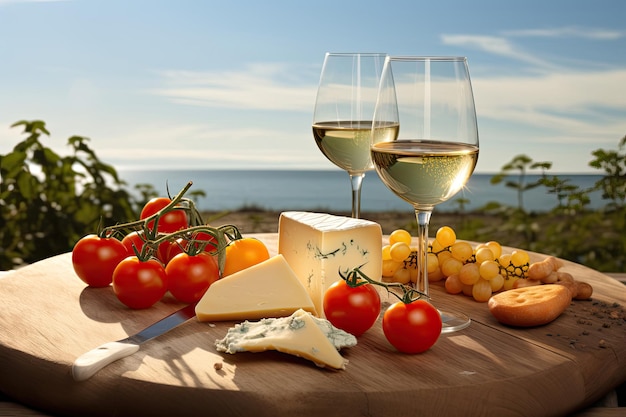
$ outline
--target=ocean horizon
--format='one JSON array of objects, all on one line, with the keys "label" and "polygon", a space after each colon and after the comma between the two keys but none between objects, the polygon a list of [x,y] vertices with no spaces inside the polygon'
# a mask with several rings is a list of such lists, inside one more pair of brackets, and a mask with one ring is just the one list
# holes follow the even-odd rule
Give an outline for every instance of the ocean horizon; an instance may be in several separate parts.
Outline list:
[{"label": "ocean horizon", "polygon": [[[128,190],[138,195],[135,186],[139,184],[151,184],[160,195],[165,195],[168,188],[171,195],[176,195],[189,181],[193,183],[188,193],[201,190],[207,193],[205,197],[193,198],[198,209],[206,211],[236,210],[249,207],[278,211],[295,210],[318,211],[351,211],[351,196],[350,181],[347,172],[335,170],[132,170],[119,169],[118,176],[127,183]],[[469,201],[463,206],[466,211],[480,209],[490,202],[497,202],[504,205],[518,207],[517,192],[501,183],[496,185],[489,183],[494,174],[475,173],[470,179],[466,187],[448,201],[436,206],[435,211],[455,211],[459,209],[459,197]],[[365,175],[361,196],[361,211],[402,211],[411,210],[410,205],[392,193],[373,170]],[[545,212],[559,205],[556,195],[548,193],[547,187],[541,186],[527,191],[523,195],[523,206],[526,211]],[[592,174],[562,174],[557,176],[582,189],[589,189],[604,176]],[[608,201],[602,199],[599,191],[590,194],[591,200],[589,208],[598,209],[606,205]],[[535,182],[541,175],[526,175],[526,183]],[[517,177],[513,175],[506,179],[517,182]]]}]

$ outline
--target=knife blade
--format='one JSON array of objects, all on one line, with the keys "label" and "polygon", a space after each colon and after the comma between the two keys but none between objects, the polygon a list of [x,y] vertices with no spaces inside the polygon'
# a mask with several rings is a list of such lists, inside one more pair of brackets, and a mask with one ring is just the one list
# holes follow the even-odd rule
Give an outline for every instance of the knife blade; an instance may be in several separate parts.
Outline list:
[{"label": "knife blade", "polygon": [[142,330],[138,333],[118,341],[108,342],[93,349],[79,356],[74,362],[71,368],[71,372],[72,376],[75,381],[83,381],[90,378],[101,369],[113,362],[120,359],[133,354],[139,350],[140,345],[163,334],[194,317],[196,303],[192,303],[178,310],[166,317]]}]

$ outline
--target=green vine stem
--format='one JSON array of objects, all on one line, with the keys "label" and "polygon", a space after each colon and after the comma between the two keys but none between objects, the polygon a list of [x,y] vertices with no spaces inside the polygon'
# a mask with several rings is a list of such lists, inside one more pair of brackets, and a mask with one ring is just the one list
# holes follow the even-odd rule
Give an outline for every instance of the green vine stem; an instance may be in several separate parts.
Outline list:
[{"label": "green vine stem", "polygon": [[[134,247],[135,255],[143,262],[155,256],[159,245],[167,241],[175,242],[179,237],[190,241],[186,248],[181,246],[184,252],[192,256],[204,251],[210,242],[203,240],[194,240],[198,233],[205,233],[212,237],[217,243],[216,250],[209,252],[213,255],[217,255],[220,274],[223,270],[225,262],[225,249],[228,244],[243,237],[238,228],[232,224],[215,227],[204,224],[201,216],[192,200],[183,197],[193,183],[190,181],[175,197],[171,198],[171,202],[156,213],[144,219],[134,221],[107,227],[101,230],[99,237],[111,237],[129,230],[139,231],[144,244],[140,252]],[[161,217],[172,210],[187,210],[190,227],[166,234],[158,232],[158,223]]]},{"label": "green vine stem", "polygon": [[[423,298],[430,298],[429,296],[408,285],[395,282],[389,283],[373,280],[360,270],[360,266],[348,271],[345,275],[339,270],[339,274],[344,281],[351,287],[356,287],[367,284],[371,284],[381,286],[385,288],[389,294],[393,294],[397,298],[405,304],[409,304],[416,300]],[[391,290],[398,287],[402,291],[401,295]]]}]

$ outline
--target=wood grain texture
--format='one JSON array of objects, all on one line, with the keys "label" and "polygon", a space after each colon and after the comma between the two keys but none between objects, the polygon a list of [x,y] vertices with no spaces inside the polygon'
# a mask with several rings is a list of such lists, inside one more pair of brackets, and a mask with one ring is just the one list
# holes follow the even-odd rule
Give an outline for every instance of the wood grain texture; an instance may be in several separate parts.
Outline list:
[{"label": "wood grain texture", "polygon": [[[69,365],[81,354],[101,344],[131,335],[182,306],[170,297],[147,310],[131,311],[119,303],[110,288],[96,289],[86,288],[73,272],[69,253],[31,265],[0,280],[0,390],[27,406],[59,415],[169,415],[271,416],[284,415],[311,416],[400,416],[429,415],[464,416],[519,416],[564,415],[593,403],[626,379],[626,326],[623,319],[614,321],[605,314],[626,304],[626,288],[619,282],[593,270],[566,261],[564,269],[594,286],[593,301],[574,301],[562,316],[548,325],[529,329],[517,329],[501,325],[490,314],[486,305],[460,295],[448,295],[438,282],[431,285],[433,303],[443,309],[463,311],[472,317],[473,325],[462,331],[442,336],[432,349],[421,355],[398,354],[383,337],[380,321],[360,338],[357,346],[341,352],[350,361],[345,371],[322,370],[308,361],[278,352],[226,354],[216,352],[213,342],[235,323],[202,323],[192,320],[148,343],[135,354],[110,365],[85,382],[72,381]],[[256,235],[267,244],[272,254],[276,252],[277,234]],[[395,302],[381,291],[384,302]],[[544,255],[530,254],[533,260],[543,259]]]}]

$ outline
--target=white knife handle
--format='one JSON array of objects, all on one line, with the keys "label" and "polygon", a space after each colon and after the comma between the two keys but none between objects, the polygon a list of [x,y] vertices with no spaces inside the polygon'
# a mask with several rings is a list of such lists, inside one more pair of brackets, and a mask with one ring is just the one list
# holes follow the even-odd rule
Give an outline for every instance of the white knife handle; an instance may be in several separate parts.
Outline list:
[{"label": "white knife handle", "polygon": [[72,366],[71,373],[74,380],[79,381],[83,381],[91,377],[102,368],[115,361],[124,357],[131,355],[139,350],[139,345],[127,343],[113,342],[108,342],[84,354],[77,358]]}]

